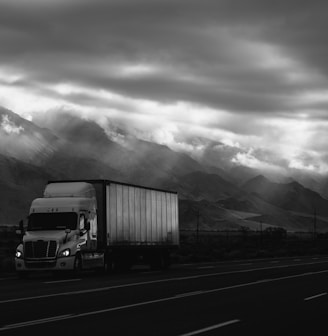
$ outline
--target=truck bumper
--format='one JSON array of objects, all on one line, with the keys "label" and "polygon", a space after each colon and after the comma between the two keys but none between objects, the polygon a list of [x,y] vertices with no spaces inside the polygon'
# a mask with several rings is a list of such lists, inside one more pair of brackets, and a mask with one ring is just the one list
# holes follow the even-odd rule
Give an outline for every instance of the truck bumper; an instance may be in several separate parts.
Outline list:
[{"label": "truck bumper", "polygon": [[19,259],[15,258],[15,264],[16,270],[17,272],[36,271],[46,271],[50,270],[57,271],[64,270],[62,271],[69,270],[73,270],[74,268],[74,262],[75,256],[70,256],[68,257],[55,259],[53,260],[27,261],[23,259]]}]

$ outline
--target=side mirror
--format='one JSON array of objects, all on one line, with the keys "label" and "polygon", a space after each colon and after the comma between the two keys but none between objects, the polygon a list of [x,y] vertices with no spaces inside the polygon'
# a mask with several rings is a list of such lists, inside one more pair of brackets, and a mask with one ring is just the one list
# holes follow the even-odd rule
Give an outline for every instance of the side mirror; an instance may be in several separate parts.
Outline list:
[{"label": "side mirror", "polygon": [[24,225],[24,221],[22,220],[20,220],[18,228],[16,231],[16,234],[20,236],[23,236],[25,234]]},{"label": "side mirror", "polygon": [[66,235],[64,239],[64,243],[68,242],[67,241],[68,235],[71,231],[71,229],[67,228],[65,230]]}]

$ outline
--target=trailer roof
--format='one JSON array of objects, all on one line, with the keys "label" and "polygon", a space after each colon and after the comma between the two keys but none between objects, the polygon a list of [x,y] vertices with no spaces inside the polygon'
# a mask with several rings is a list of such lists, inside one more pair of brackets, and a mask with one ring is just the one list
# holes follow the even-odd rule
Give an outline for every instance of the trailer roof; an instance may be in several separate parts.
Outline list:
[{"label": "trailer roof", "polygon": [[133,184],[116,181],[112,180],[102,179],[79,179],[77,180],[52,180],[48,181],[48,184],[53,183],[61,183],[80,182],[84,182],[94,184],[98,183],[104,185],[108,185],[112,183],[128,186],[136,187],[144,189],[165,192],[169,193],[178,194],[178,192],[176,191],[167,190],[163,189],[147,187],[147,186]]}]

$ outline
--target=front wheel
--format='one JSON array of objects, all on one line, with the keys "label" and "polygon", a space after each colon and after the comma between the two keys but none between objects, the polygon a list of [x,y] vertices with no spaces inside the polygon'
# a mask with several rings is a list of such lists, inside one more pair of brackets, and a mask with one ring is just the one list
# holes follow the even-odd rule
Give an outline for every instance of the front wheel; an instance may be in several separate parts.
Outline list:
[{"label": "front wheel", "polygon": [[76,275],[81,273],[82,271],[82,258],[80,254],[78,254],[75,256],[74,265],[74,269],[73,271],[75,275],[76,273]]}]

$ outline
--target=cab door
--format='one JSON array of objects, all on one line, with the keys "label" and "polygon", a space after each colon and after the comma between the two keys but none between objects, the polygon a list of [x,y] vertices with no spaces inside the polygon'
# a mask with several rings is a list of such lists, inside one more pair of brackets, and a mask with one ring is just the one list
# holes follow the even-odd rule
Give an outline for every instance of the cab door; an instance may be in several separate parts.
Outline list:
[{"label": "cab door", "polygon": [[81,212],[80,215],[79,221],[80,239],[84,240],[85,242],[81,247],[82,250],[95,251],[97,248],[97,217],[95,213],[91,211],[87,213],[85,212]]}]

